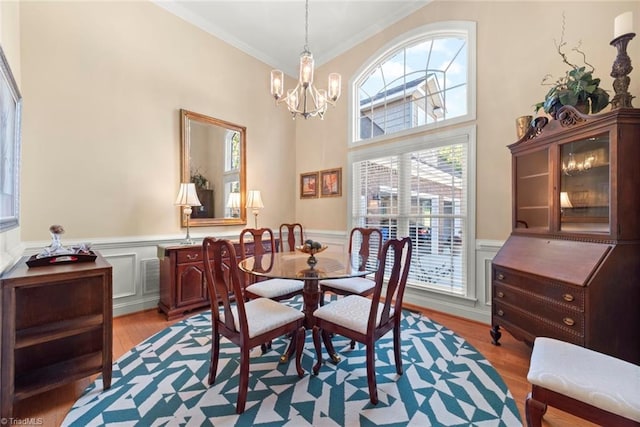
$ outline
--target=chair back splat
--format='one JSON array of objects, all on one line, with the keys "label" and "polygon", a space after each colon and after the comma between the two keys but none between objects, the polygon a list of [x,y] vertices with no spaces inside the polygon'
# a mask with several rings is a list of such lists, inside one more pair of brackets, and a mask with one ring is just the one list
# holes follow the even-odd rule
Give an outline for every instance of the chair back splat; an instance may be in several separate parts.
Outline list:
[{"label": "chair back splat", "polygon": [[351,230],[348,252],[353,255],[354,246],[359,244],[358,253],[360,257],[359,270],[363,271],[366,265],[373,260],[377,260],[383,245],[383,240],[381,231],[377,228],[356,227]]},{"label": "chair back splat", "polygon": [[[243,286],[239,278],[239,271],[236,261],[236,255],[234,247],[228,240],[218,240],[214,238],[204,238],[203,243],[203,258],[205,265],[205,274],[211,305],[214,333],[220,323],[220,307],[222,307],[225,328],[234,333],[238,333],[247,326],[246,314],[243,299]],[[231,303],[236,301],[237,313],[240,329],[236,329]]]},{"label": "chair back splat", "polygon": [[[412,246],[411,239],[407,237],[401,240],[392,239],[387,241],[383,247],[379,259],[379,266],[375,276],[375,285],[372,301],[372,307],[370,312],[367,330],[371,331],[375,329],[378,316],[377,312],[379,308],[382,297],[384,292],[384,301],[379,323],[380,327],[388,323],[391,318],[391,313],[397,314],[398,320],[402,310],[402,303],[410,266],[410,262],[412,254]],[[383,286],[387,263],[391,259],[391,266],[386,288]]]},{"label": "chair back splat", "polygon": [[[280,251],[283,252],[287,250],[294,253],[296,246],[302,246],[304,243],[304,234],[302,225],[299,223],[294,223],[290,224],[284,223],[281,224],[279,229],[280,243]],[[286,245],[283,233],[286,229],[287,234]]]}]

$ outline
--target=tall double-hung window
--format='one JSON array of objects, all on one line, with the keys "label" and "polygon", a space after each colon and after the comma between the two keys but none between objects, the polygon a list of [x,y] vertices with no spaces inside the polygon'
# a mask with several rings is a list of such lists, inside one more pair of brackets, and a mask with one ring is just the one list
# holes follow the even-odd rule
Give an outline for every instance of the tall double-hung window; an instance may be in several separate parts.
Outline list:
[{"label": "tall double-hung window", "polygon": [[474,215],[475,202],[473,181],[475,172],[475,126],[463,123],[475,120],[475,23],[455,21],[427,25],[400,37],[364,64],[351,83],[351,128],[349,157],[351,226],[373,226],[382,228],[385,238],[411,236],[413,243],[413,256],[408,285],[463,296],[472,296],[473,290],[467,286],[473,275],[473,259],[470,249],[475,234]]}]

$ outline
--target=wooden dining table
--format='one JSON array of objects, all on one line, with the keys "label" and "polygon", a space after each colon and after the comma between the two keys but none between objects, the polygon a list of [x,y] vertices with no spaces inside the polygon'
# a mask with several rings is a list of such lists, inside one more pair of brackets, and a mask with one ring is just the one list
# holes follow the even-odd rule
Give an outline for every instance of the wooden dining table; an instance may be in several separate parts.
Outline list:
[{"label": "wooden dining table", "polygon": [[[314,255],[315,264],[308,262],[311,255],[301,252],[282,252],[268,253],[258,257],[249,257],[239,263],[240,270],[257,277],[295,279],[304,281],[303,294],[303,311],[305,315],[304,325],[307,330],[312,329],[315,324],[314,311],[318,308],[320,295],[319,280],[355,277],[360,277],[375,273],[377,266],[367,266],[360,268],[360,255],[326,250]],[[335,351],[330,339],[326,339],[324,343],[329,354],[334,363],[340,362],[340,358]],[[295,349],[290,345],[286,352],[281,356],[281,361],[287,361]]]}]

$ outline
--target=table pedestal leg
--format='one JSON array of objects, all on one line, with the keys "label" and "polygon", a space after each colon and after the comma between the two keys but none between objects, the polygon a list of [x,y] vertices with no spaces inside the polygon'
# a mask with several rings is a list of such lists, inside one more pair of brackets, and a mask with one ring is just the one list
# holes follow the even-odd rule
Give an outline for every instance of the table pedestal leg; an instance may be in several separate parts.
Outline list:
[{"label": "table pedestal leg", "polygon": [[[318,307],[320,295],[319,291],[318,278],[304,278],[303,298],[304,302],[303,311],[305,315],[304,324],[305,329],[308,330],[312,329],[315,324],[313,313]],[[331,338],[323,335],[323,340],[328,353],[333,363],[337,363],[341,360],[337,353],[336,353],[331,341]],[[284,353],[280,358],[280,363],[286,363],[295,351],[294,340],[290,340],[289,345]]]}]

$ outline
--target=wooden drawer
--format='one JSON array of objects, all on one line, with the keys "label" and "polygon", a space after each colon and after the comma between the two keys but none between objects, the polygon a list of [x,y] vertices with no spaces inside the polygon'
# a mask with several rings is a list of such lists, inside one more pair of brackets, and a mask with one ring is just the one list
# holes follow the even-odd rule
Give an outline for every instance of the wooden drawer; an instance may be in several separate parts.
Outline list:
[{"label": "wooden drawer", "polygon": [[177,251],[177,263],[179,264],[188,263],[201,262],[203,258],[202,251],[202,247],[190,247]]},{"label": "wooden drawer", "polygon": [[510,285],[523,291],[542,296],[550,300],[569,306],[573,307],[581,311],[585,311],[585,287],[573,286],[546,279],[538,279],[521,275],[510,270],[493,265],[494,297],[499,297],[496,293],[496,286],[500,284],[505,284]]},{"label": "wooden drawer", "polygon": [[494,302],[504,304],[530,312],[532,316],[541,318],[550,323],[555,324],[557,328],[562,328],[573,331],[579,335],[584,336],[585,324],[585,319],[584,312],[579,310],[569,305],[556,302],[547,298],[541,297],[501,283],[494,283]]},{"label": "wooden drawer", "polygon": [[[521,331],[527,341],[533,342],[536,336],[545,336],[584,346],[585,342],[584,330],[579,330],[576,328],[550,321],[537,315],[531,311],[526,311],[520,308],[495,300],[492,306],[493,316],[492,321],[494,325],[499,325],[504,327],[508,330],[517,330]],[[584,320],[581,324],[584,325]]]}]

